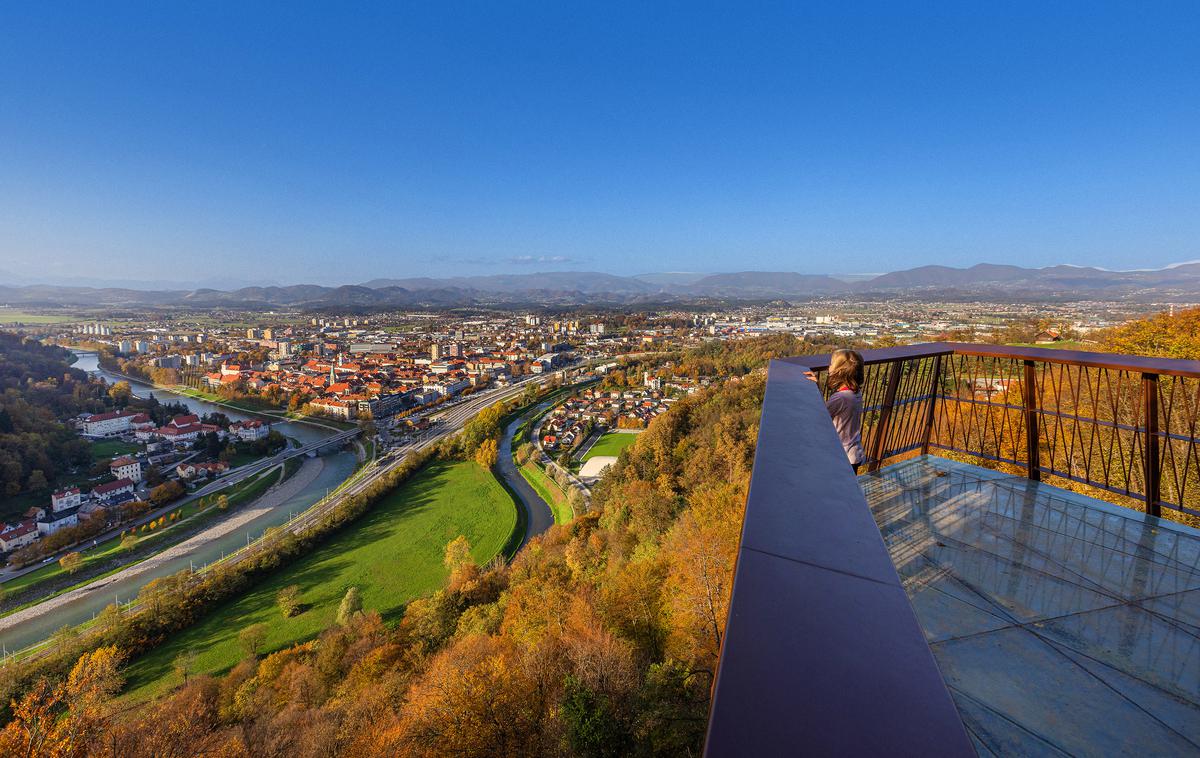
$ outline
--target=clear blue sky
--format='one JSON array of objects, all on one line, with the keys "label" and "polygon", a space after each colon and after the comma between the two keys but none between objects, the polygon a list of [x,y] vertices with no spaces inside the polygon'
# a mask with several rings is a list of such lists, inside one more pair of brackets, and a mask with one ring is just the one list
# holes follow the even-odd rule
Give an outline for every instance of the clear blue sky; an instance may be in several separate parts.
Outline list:
[{"label": "clear blue sky", "polygon": [[197,279],[207,275],[282,282],[355,283],[376,276],[471,274],[577,269],[614,272],[767,270],[874,272],[931,263],[1089,264],[1112,268],[1151,267],[1200,257],[1200,2],[1174,3],[827,3],[828,11],[807,3],[543,3],[300,4],[226,3],[5,3],[0,9],[0,270],[22,275]]}]

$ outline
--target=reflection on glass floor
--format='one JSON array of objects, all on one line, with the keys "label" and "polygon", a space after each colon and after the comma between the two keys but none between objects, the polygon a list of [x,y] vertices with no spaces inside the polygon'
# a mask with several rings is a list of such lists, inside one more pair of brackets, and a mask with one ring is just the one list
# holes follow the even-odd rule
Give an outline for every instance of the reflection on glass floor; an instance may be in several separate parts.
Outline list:
[{"label": "reflection on glass floor", "polygon": [[1173,755],[1200,753],[1200,532],[1044,484],[927,455],[859,479],[948,686],[980,754]]}]

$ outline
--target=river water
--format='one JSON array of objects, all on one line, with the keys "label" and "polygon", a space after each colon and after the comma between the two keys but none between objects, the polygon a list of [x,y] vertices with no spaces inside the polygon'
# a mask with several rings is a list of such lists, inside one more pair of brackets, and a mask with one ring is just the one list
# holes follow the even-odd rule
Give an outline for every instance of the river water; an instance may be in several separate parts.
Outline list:
[{"label": "river water", "polygon": [[[233,532],[147,572],[107,586],[102,590],[85,594],[42,615],[0,631],[0,650],[14,651],[39,642],[64,625],[75,625],[90,619],[116,600],[124,603],[134,598],[145,584],[153,580],[193,566],[198,568],[231,552],[260,536],[266,529],[286,522],[293,515],[309,507],[353,473],[356,467],[356,456],[350,452],[338,452],[323,456],[324,467],[311,486]],[[129,380],[136,396],[145,397],[151,393],[162,402],[182,402],[198,415],[219,410],[235,421],[253,417],[214,404],[115,376],[97,367],[96,354],[79,351],[75,366],[111,381]],[[317,440],[336,432],[324,428],[296,422],[271,423],[284,434],[307,442]]]},{"label": "river water", "polygon": [[[256,417],[224,406],[157,388],[152,385],[116,375],[99,367],[97,354],[92,352],[73,350],[78,360],[72,366],[104,379],[111,384],[120,381],[125,381],[129,383],[134,394],[139,397],[153,396],[161,402],[182,403],[198,416],[218,411],[234,421],[248,420]],[[327,428],[299,422],[281,421],[269,419],[274,428],[287,436],[296,438],[305,443],[314,442],[336,432]]]}]

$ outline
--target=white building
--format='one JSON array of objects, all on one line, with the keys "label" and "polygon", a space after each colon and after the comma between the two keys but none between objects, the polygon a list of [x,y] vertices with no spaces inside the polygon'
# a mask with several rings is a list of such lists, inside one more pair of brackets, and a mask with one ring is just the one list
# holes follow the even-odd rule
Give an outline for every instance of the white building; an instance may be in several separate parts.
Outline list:
[{"label": "white building", "polygon": [[100,437],[116,436],[130,431],[132,419],[140,414],[132,411],[116,411],[100,414],[93,414],[83,421],[84,433],[89,436]]},{"label": "white building", "polygon": [[33,522],[26,521],[16,525],[7,525],[0,532],[0,548],[6,552],[11,552],[31,544],[37,540],[40,535],[37,525]]},{"label": "white building", "polygon": [[37,524],[37,531],[42,535],[50,535],[64,528],[77,525],[78,523],[78,508],[65,510],[60,512],[47,514],[38,519]]},{"label": "white building", "polygon": [[456,380],[451,379],[436,383],[427,383],[423,385],[422,390],[435,392],[439,395],[444,396],[452,396],[457,394],[470,387],[471,383],[469,379],[464,379]]},{"label": "white building", "polygon": [[51,498],[52,511],[57,512],[71,508],[76,508],[80,506],[82,501],[80,489],[76,487],[72,487],[52,493]]},{"label": "white building", "polygon": [[133,495],[135,486],[133,481],[128,479],[118,479],[117,481],[99,485],[93,488],[92,493],[93,498],[103,501],[109,501],[117,499],[125,495]]},{"label": "white building", "polygon": [[127,455],[113,459],[110,465],[110,471],[115,478],[120,479],[128,479],[136,483],[142,481],[142,467],[140,461]]},{"label": "white building", "polygon": [[250,420],[242,422],[236,422],[230,425],[229,432],[243,441],[255,441],[266,438],[269,435],[270,429],[269,425],[259,420]]}]

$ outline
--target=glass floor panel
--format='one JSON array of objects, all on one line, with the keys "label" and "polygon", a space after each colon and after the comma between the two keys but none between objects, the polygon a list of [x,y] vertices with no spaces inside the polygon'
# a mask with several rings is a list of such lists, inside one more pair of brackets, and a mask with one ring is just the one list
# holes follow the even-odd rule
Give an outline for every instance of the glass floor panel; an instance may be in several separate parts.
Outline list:
[{"label": "glass floor panel", "polygon": [[1200,753],[1200,531],[1027,479],[933,456],[922,456],[858,478],[946,682],[979,754],[1172,755]]}]

